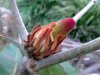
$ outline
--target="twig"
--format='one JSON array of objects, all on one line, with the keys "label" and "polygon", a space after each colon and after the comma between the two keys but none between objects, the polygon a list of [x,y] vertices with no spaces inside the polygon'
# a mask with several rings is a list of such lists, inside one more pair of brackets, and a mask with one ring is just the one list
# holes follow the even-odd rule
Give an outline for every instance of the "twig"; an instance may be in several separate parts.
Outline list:
[{"label": "twig", "polygon": [[97,50],[100,49],[100,37],[92,41],[88,42],[84,44],[79,47],[74,48],[67,51],[61,52],[48,57],[37,62],[35,68],[34,66],[35,71],[38,71],[46,67],[50,67],[49,66],[57,64],[62,62],[68,60],[81,56],[89,53]]},{"label": "twig", "polygon": [[28,33],[24,24],[20,15],[16,2],[16,0],[9,0],[9,4],[12,12],[14,16],[16,25],[17,25],[18,30],[22,40],[25,40],[27,37]]},{"label": "twig", "polygon": [[89,4],[85,7],[77,14],[73,17],[74,21],[77,22],[88,10],[98,1],[96,0],[91,0]]}]

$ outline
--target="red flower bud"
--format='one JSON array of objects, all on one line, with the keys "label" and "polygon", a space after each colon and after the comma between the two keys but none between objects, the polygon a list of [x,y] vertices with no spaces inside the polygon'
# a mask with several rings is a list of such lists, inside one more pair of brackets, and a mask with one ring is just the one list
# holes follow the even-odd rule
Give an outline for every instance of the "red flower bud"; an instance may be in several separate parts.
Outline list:
[{"label": "red flower bud", "polygon": [[26,51],[27,49],[28,54],[37,59],[42,59],[40,58],[46,57],[52,54],[58,52],[56,51],[58,47],[65,38],[66,37],[66,33],[67,33],[72,30],[75,24],[74,20],[71,18],[66,18],[58,22],[53,22],[45,26],[40,26],[36,25],[32,31],[28,36],[27,41],[24,42],[28,45],[25,45]]}]

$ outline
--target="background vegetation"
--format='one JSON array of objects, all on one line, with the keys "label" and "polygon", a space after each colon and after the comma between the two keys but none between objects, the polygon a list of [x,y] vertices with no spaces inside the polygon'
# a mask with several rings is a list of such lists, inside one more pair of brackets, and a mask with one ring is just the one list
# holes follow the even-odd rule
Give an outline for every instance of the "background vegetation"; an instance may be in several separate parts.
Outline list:
[{"label": "background vegetation", "polygon": [[[72,17],[80,11],[89,1],[90,0],[18,0],[18,5],[23,19],[26,26],[29,32],[30,31],[31,31],[35,24],[40,23],[42,25],[47,24],[54,21],[57,21],[64,18],[68,17]],[[88,12],[76,25],[75,29],[69,34],[71,38],[75,39],[76,40],[80,40],[82,42],[86,42],[91,40],[99,36],[100,36],[100,10],[99,1],[97,5],[96,5],[90,10]]]}]

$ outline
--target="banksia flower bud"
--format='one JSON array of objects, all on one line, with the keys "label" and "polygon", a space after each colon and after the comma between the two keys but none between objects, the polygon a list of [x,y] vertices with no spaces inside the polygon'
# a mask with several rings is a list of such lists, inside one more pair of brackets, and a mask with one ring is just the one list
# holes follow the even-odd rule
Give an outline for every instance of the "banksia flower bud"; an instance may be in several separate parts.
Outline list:
[{"label": "banksia flower bud", "polygon": [[74,28],[75,24],[74,20],[71,18],[66,18],[57,22],[53,22],[47,25],[43,26],[36,25],[30,34],[28,35],[27,39],[28,40],[24,42],[26,43],[25,48],[28,48],[26,49],[28,53],[28,54],[37,59],[42,59],[40,58],[46,57],[52,54],[57,52],[57,49],[58,47],[65,38],[67,33],[69,32]]}]

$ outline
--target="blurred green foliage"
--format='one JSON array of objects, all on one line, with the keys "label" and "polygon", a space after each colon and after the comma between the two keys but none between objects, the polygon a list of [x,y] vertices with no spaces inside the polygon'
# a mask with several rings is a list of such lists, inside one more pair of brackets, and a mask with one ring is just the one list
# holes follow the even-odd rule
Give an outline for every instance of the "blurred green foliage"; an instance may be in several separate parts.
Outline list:
[{"label": "blurred green foliage", "polygon": [[[7,46],[6,44],[2,50],[0,50],[0,75],[15,75],[15,73],[20,63],[21,57],[22,59],[22,54],[21,54],[19,49],[15,46],[12,44],[7,44]],[[1,48],[1,44],[0,46]],[[0,41],[1,41],[1,40],[0,39]]]},{"label": "blurred green foliage", "polygon": [[6,0],[0,0],[0,7],[3,7],[8,8],[8,1]]},{"label": "blurred green foliage", "polygon": [[[90,0],[18,0],[18,5],[23,19],[26,26],[29,31],[31,31],[34,26],[38,23],[40,23],[42,25],[55,21],[62,19],[66,17],[72,17],[80,11]],[[80,21],[79,20],[77,24],[76,25],[76,26],[73,31],[69,34],[70,38],[72,38],[76,40],[80,40],[82,42],[86,42],[91,40],[95,38],[100,36],[100,8],[99,1],[98,4],[94,6],[91,10],[89,10],[87,14],[84,14],[86,15],[82,17]]]}]

